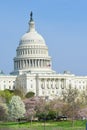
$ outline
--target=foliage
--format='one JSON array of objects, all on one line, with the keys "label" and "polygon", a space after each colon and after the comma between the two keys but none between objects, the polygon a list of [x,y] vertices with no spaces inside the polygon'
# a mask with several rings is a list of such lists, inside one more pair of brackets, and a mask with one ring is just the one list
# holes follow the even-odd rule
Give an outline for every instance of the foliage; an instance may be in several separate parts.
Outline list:
[{"label": "foliage", "polygon": [[36,99],[34,98],[28,98],[24,100],[25,107],[26,111],[25,116],[27,119],[27,120],[31,120],[31,122],[34,117],[36,113],[35,111]]},{"label": "foliage", "polygon": [[61,100],[59,99],[55,99],[49,102],[50,104],[49,103],[50,109],[50,110],[55,112],[55,116],[57,117],[60,116],[65,115],[63,112],[64,109],[63,108],[65,107],[65,103]]},{"label": "foliage", "polygon": [[26,112],[24,103],[23,102],[19,96],[13,96],[9,104],[9,114],[10,120],[16,120],[16,119],[24,117],[25,112]]},{"label": "foliage", "polygon": [[37,103],[35,107],[36,112],[36,116],[40,119],[46,119],[47,116],[49,112],[49,106],[50,108],[49,103],[48,101],[47,103],[44,99],[40,98]]},{"label": "foliage", "polygon": [[25,96],[27,98],[29,98],[34,97],[35,93],[31,91],[32,92],[28,92]]},{"label": "foliage", "polygon": [[35,108],[37,113],[48,113],[49,106],[47,106],[48,104],[44,99],[40,98],[37,102],[37,103]]},{"label": "foliage", "polygon": [[[64,90],[62,94],[63,94],[63,101],[66,102],[66,105],[64,109],[65,109],[65,112],[66,116],[67,116],[72,119],[72,127],[74,124],[74,118],[75,120],[78,116],[78,112],[80,108],[80,103],[78,99],[79,95],[79,94],[78,90],[70,87],[68,89]],[[64,112],[64,111],[63,110],[63,112]]]},{"label": "foliage", "polygon": [[21,89],[17,88],[14,90],[14,95],[19,96],[22,98],[24,97],[23,92],[22,93]]},{"label": "foliage", "polygon": [[64,101],[68,103],[72,104],[76,102],[76,98],[78,97],[78,90],[76,89],[71,88],[67,89],[62,92],[63,100]]},{"label": "foliage", "polygon": [[60,119],[60,117],[64,116],[63,115],[63,112],[62,112],[64,108],[65,104],[66,103],[64,103],[58,99],[50,100],[52,101],[47,102],[44,100],[42,99],[41,98],[36,106],[36,115],[39,119],[39,120],[43,119],[42,120],[45,118],[47,120],[55,120]]},{"label": "foliage", "polygon": [[56,112],[51,110],[52,111],[49,111],[46,117],[47,120],[52,120],[56,119]]},{"label": "foliage", "polygon": [[8,115],[8,108],[6,104],[4,103],[0,103],[0,120],[6,120]]},{"label": "foliage", "polygon": [[78,111],[78,118],[81,119],[87,119],[87,106],[86,106],[82,108]]},{"label": "foliage", "polygon": [[3,102],[9,103],[10,100],[14,94],[13,93],[11,90],[5,89],[3,92],[1,89],[0,94],[1,97]]},{"label": "foliage", "polygon": [[80,95],[80,101],[82,105],[87,105],[87,91],[82,91]]}]

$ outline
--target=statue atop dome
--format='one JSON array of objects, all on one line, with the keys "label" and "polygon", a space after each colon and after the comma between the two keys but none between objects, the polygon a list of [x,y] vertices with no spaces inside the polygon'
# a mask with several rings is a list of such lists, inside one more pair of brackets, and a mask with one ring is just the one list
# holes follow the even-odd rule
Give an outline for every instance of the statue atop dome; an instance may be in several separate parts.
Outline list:
[{"label": "statue atop dome", "polygon": [[30,21],[33,21],[33,17],[32,19],[33,15],[32,11],[31,10],[30,17]]}]

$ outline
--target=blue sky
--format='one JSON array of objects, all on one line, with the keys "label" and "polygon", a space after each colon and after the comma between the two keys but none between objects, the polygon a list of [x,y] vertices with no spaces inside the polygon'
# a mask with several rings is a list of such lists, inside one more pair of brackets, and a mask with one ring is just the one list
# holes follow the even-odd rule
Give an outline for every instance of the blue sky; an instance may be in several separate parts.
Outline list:
[{"label": "blue sky", "polygon": [[32,10],[34,15],[34,19],[36,26],[37,31],[43,36],[45,40],[49,50],[49,54],[51,55],[53,64],[53,69],[58,73],[63,73],[64,70],[68,70],[77,75],[87,75],[87,23],[87,0],[13,0],[15,1],[10,0],[6,1],[7,0],[1,0],[0,3],[0,69],[4,71],[5,73],[9,73],[14,70],[13,69],[13,59],[16,55],[16,49],[19,43],[19,41],[21,37],[28,29],[28,24],[30,11]]}]

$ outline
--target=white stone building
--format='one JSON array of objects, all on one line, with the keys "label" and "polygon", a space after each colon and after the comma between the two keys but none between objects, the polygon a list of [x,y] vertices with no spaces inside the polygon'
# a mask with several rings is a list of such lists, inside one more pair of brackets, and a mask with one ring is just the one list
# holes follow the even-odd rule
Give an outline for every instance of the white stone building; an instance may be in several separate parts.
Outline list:
[{"label": "white stone building", "polygon": [[61,93],[62,89],[65,89],[70,87],[77,88],[82,91],[87,89],[87,76],[75,76],[75,75],[70,73],[70,72],[65,71],[64,74],[58,74],[53,70],[52,69],[52,62],[48,52],[48,48],[43,37],[38,33],[37,32],[35,28],[35,23],[32,17],[32,13],[31,11],[29,24],[29,28],[28,32],[23,35],[17,48],[16,52],[16,56],[14,59],[14,71],[9,74],[11,75],[4,75],[1,71],[0,74],[0,88],[1,90],[8,89],[15,89],[15,86],[16,88],[18,84],[21,88],[21,89],[25,90],[26,93],[30,91],[34,92],[36,96],[41,96],[46,98],[50,98],[50,99],[58,97]]}]

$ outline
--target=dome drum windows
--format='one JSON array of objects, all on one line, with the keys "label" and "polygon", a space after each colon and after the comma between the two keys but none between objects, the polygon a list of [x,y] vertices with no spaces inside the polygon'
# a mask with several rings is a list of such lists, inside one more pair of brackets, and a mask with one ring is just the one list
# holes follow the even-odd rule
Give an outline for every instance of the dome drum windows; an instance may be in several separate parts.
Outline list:
[{"label": "dome drum windows", "polygon": [[45,47],[41,46],[37,45],[39,46],[32,45],[32,46],[18,47],[17,50],[17,56],[25,55],[32,54],[45,55],[47,54],[48,57],[48,51],[45,46],[43,46]]}]

